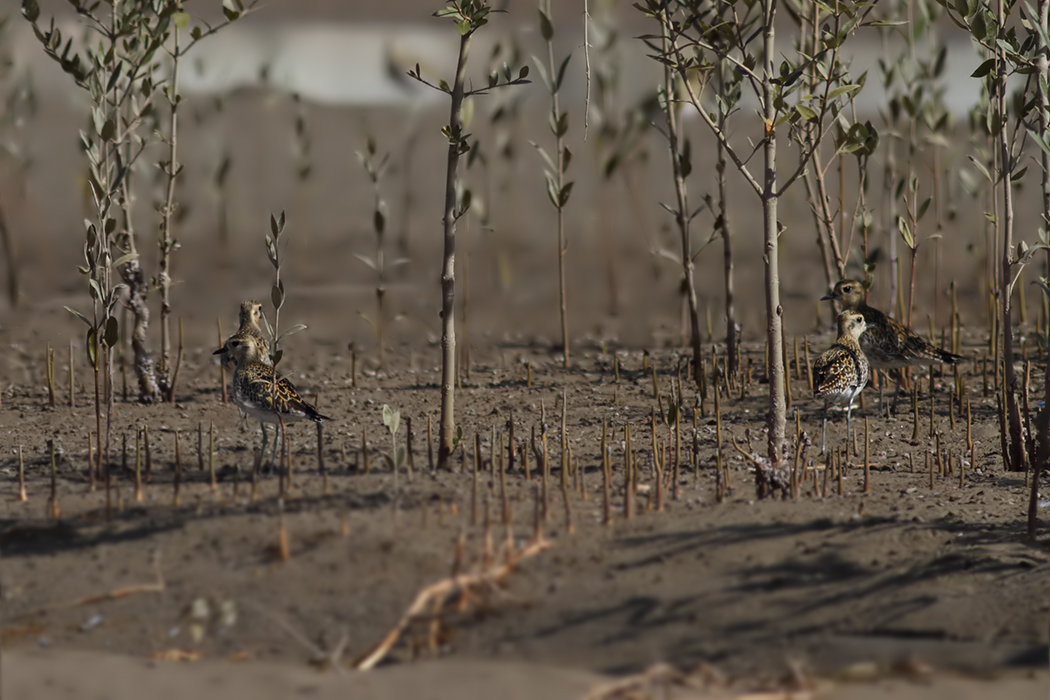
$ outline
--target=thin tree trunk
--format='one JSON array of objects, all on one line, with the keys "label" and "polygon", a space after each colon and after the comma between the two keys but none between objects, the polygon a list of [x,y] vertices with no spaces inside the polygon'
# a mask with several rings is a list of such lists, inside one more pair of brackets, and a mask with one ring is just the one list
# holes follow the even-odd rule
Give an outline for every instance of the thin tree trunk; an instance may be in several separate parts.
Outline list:
[{"label": "thin tree trunk", "polygon": [[[1001,48],[996,49],[998,69],[997,111],[1004,125],[998,134],[1003,199],[1001,271],[1000,292],[1005,390],[1009,437],[1009,464],[1012,471],[1024,471],[1027,467],[1024,453],[1022,427],[1017,406],[1018,383],[1013,361],[1012,314],[1011,292],[1012,264],[1013,203],[1011,179],[1013,172],[1012,157],[1009,148],[1008,133],[1005,127],[1007,92],[1006,60]],[[1005,19],[1003,0],[996,0],[996,12],[1000,28]]]},{"label": "thin tree trunk", "polygon": [[[664,64],[664,87],[666,95],[665,115],[667,120],[669,145],[671,153],[672,168],[675,187],[677,212],[676,221],[679,229],[681,248],[681,261],[684,278],[684,293],[687,300],[691,334],[692,360],[692,377],[699,387],[701,379],[701,367],[703,360],[697,300],[694,279],[694,267],[690,240],[688,203],[686,183],[682,168],[677,103],[674,98],[675,94],[675,81],[672,67]],[[661,29],[665,51],[670,51],[670,42],[666,22],[661,20]]]},{"label": "thin tree trunk", "polygon": [[[726,195],[726,163],[723,146],[719,141],[717,149],[718,187],[719,205],[718,224],[723,242],[723,254],[727,356],[727,371],[732,375],[738,371],[738,353],[737,348],[740,330],[736,319],[734,287],[734,268],[732,252],[732,236],[728,219]],[[721,129],[725,126],[723,119]]]},{"label": "thin tree trunk", "polygon": [[172,381],[170,326],[169,322],[171,311],[170,293],[171,283],[170,269],[173,240],[171,234],[172,211],[174,206],[175,185],[178,172],[177,156],[178,134],[178,83],[180,62],[179,49],[179,31],[177,27],[173,30],[173,69],[169,91],[169,101],[171,109],[171,118],[169,144],[169,160],[167,166],[167,179],[166,197],[162,214],[159,259],[158,283],[161,299],[160,315],[161,329],[161,374],[160,381],[166,398],[170,401],[174,400]]},{"label": "thin tree trunk", "polygon": [[[1044,409],[1039,414],[1037,425],[1037,446],[1033,461],[1033,470],[1027,516],[1027,534],[1030,540],[1035,541],[1038,530],[1038,514],[1039,488],[1042,474],[1050,460],[1050,370],[1044,374]],[[1048,48],[1042,41],[1037,56],[1037,63],[1040,79],[1037,86],[1039,101],[1039,118],[1040,132],[1044,139],[1050,130],[1050,98],[1045,89],[1046,81],[1050,75],[1047,53]],[[1045,150],[1040,149],[1040,158],[1042,169],[1042,211],[1044,221],[1050,221],[1050,157]],[[1050,0],[1039,0],[1038,8],[1039,16],[1039,25],[1045,33],[1050,27]],[[1050,328],[1044,328],[1045,337],[1050,338]],[[1050,251],[1047,251],[1047,267],[1050,268]]]},{"label": "thin tree trunk", "polygon": [[[763,0],[763,61],[765,65],[762,77],[762,106],[767,130],[764,141],[764,169],[762,202],[763,206],[765,283],[767,323],[767,344],[769,375],[768,456],[774,466],[779,464],[785,452],[786,407],[784,385],[785,376],[783,358],[782,331],[783,309],[780,303],[778,247],[776,137],[773,125],[776,120],[773,79],[778,75],[774,66],[775,54],[775,31],[774,27],[776,0]],[[764,470],[756,468],[756,490],[759,498],[766,497],[769,489]]]},{"label": "thin tree trunk", "polygon": [[453,438],[455,430],[454,407],[454,393],[456,374],[455,288],[456,187],[458,175],[459,149],[463,126],[461,113],[464,91],[464,77],[470,41],[470,34],[461,37],[455,79],[452,87],[449,126],[451,136],[447,158],[443,227],[444,246],[441,280],[442,302],[442,373],[438,468],[446,468],[453,449]]}]

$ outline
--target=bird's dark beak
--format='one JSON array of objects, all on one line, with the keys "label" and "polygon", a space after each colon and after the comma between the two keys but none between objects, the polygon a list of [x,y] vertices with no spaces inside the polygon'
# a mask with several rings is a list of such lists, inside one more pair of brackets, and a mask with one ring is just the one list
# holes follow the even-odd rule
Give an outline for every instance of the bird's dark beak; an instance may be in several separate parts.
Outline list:
[{"label": "bird's dark beak", "polygon": [[833,291],[827,294],[821,298],[822,301],[833,300],[837,299],[838,295]]},{"label": "bird's dark beak", "polygon": [[228,350],[227,349],[225,345],[212,353],[214,354],[212,355],[219,355],[224,353]]}]

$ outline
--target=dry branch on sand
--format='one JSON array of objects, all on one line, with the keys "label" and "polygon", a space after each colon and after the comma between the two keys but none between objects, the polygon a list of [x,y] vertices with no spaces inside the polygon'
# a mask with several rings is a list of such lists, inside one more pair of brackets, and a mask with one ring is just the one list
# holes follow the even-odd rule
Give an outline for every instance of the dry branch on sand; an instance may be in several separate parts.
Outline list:
[{"label": "dry branch on sand", "polygon": [[77,607],[111,601],[142,593],[162,593],[165,589],[165,582],[161,570],[159,552],[154,556],[153,563],[156,577],[155,581],[143,584],[135,584],[114,589],[110,591],[56,604],[40,607],[15,616],[15,618],[26,617]]},{"label": "dry branch on sand", "polygon": [[507,577],[525,560],[547,549],[552,544],[541,536],[534,539],[520,549],[515,550],[513,544],[509,541],[503,556],[497,556],[490,561],[481,560],[478,570],[469,573],[457,574],[429,585],[421,590],[396,625],[378,644],[351,665],[358,670],[370,670],[382,661],[413,622],[425,618],[434,619],[448,603],[455,601],[461,606],[471,598],[502,587]]}]

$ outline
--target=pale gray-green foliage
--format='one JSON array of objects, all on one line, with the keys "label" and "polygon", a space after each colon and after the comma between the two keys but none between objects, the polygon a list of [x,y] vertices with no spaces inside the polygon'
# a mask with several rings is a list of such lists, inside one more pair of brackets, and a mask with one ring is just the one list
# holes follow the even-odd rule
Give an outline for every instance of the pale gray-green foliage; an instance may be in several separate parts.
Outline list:
[{"label": "pale gray-green foliage", "polygon": [[[264,315],[264,322],[271,339],[270,358],[274,367],[282,360],[284,352],[279,347],[279,343],[288,336],[307,328],[304,324],[296,324],[283,332],[279,331],[279,324],[280,312],[286,300],[285,288],[281,276],[281,269],[282,253],[281,244],[286,222],[285,212],[282,210],[279,216],[270,215],[270,233],[265,236],[265,244],[267,257],[275,272],[275,281],[271,288],[271,302],[273,306],[275,320],[272,328]],[[274,381],[278,375],[275,371]]]},{"label": "pale gray-green foliage", "polygon": [[[86,223],[85,266],[79,268],[88,278],[94,313],[90,321],[82,314],[75,314],[88,323],[89,353],[93,343],[100,340],[111,347],[119,338],[113,309],[124,285],[113,283],[113,272],[125,264],[137,264],[134,241],[128,240],[129,221],[119,231],[112,209],[119,206],[130,216],[127,185],[136,162],[156,136],[154,128],[142,128],[155,118],[154,99],[167,90],[169,102],[177,102],[176,86],[169,84],[161,73],[160,59],[175,28],[188,26],[190,19],[182,10],[182,0],[133,0],[111,3],[69,0],[71,6],[100,40],[97,44],[89,38],[83,48],[74,48],[72,38],[64,38],[52,19],[42,28],[38,0],[22,0],[22,12],[44,50],[78,86],[90,93],[92,130],[80,132],[89,166],[91,198],[96,210],[96,221]],[[204,22],[190,30],[192,40],[181,52],[252,10],[239,0],[223,0],[224,21],[215,27]]]}]

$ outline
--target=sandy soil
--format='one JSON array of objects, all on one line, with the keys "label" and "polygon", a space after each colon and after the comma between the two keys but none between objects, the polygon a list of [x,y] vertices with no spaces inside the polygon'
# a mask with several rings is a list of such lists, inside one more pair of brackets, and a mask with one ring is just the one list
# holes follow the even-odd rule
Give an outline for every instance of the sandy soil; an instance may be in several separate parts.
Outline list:
[{"label": "sandy soil", "polygon": [[[830,697],[1033,697],[1046,688],[1050,626],[1050,548],[1024,540],[1025,475],[1003,473],[994,401],[976,361],[961,368],[974,419],[975,460],[959,478],[967,425],[946,403],[951,377],[935,375],[934,423],[954,470],[931,477],[926,456],[935,450],[925,388],[915,440],[909,407],[893,418],[876,417],[870,389],[855,424],[869,429],[870,491],[864,490],[863,451],[849,458],[843,480],[827,483],[812,451],[799,499],[755,501],[751,466],[732,449],[732,440],[762,442],[763,407],[760,269],[752,206],[737,202],[739,299],[753,379],[724,400],[724,453],[730,477],[728,498],[717,503],[715,421],[711,414],[697,415],[697,453],[683,449],[678,476],[657,488],[651,441],[652,367],[666,408],[681,353],[676,274],[647,251],[669,236],[655,206],[635,210],[621,183],[582,182],[574,218],[569,288],[576,354],[569,370],[559,368],[551,219],[533,163],[510,174],[516,185],[495,214],[496,234],[463,229],[469,280],[470,371],[463,374],[457,410],[465,441],[450,472],[428,466],[426,425],[437,416],[436,222],[440,144],[423,141],[411,184],[420,194],[410,217],[412,262],[387,288],[391,322],[385,368],[378,369],[375,335],[356,312],[374,313],[373,282],[351,254],[371,252],[370,197],[353,160],[368,125],[391,149],[402,142],[404,124],[387,113],[310,109],[318,154],[315,180],[300,188],[292,180],[285,155],[266,149],[286,136],[293,107],[268,96],[240,95],[216,121],[187,128],[188,214],[181,224],[174,299],[187,341],[176,403],[149,407],[118,399],[113,414],[113,517],[107,520],[105,489],[87,490],[87,444],[95,424],[78,323],[61,306],[89,304],[76,270],[80,230],[73,147],[42,153],[25,198],[8,203],[20,236],[25,285],[23,305],[2,313],[0,534],[4,697],[57,697],[96,682],[100,693],[148,686],[203,698],[220,686],[261,699],[306,691],[323,698],[351,687],[362,696],[579,697],[599,681],[667,662],[683,670],[709,663],[744,688],[777,688],[793,667]],[[293,427],[294,487],[279,500],[277,478],[259,479],[254,499],[247,476],[258,431],[220,401],[215,318],[230,329],[240,299],[266,296],[270,282],[261,240],[269,212],[287,204],[292,225],[282,326],[303,321],[310,329],[289,339],[284,368],[332,419],[324,431],[325,479],[317,472],[315,432]],[[520,448],[545,424],[552,464],[547,517],[538,528],[553,547],[527,561],[499,588],[443,615],[437,628],[415,623],[374,676],[318,674],[307,664],[340,648],[342,662],[361,656],[389,632],[421,587],[450,575],[462,536],[461,571],[484,557],[486,525],[497,544],[505,538],[499,479],[492,476],[492,429],[506,437],[510,420]],[[819,353],[831,339],[813,326],[822,281],[802,201],[788,200],[783,215],[800,235],[785,236],[785,300],[789,334]],[[984,303],[979,284],[981,235],[958,224],[958,246],[944,249],[942,280],[959,279],[966,355],[985,356]],[[216,245],[214,204],[201,184],[216,138],[228,138],[235,150],[229,250]],[[518,547],[533,536],[539,479],[534,459],[527,479],[520,463],[507,474],[507,511]],[[382,459],[390,444],[379,417],[385,403],[412,419],[413,470],[395,478]],[[153,478],[138,503],[119,447],[149,426]],[[716,323],[708,343],[719,343],[720,256],[701,256],[699,290]],[[623,426],[630,426],[641,474],[632,518],[624,517]],[[807,436],[819,438],[820,414],[792,357],[792,394]],[[667,198],[663,159],[637,166],[638,202]],[[604,526],[600,444],[603,419],[612,427],[612,522]],[[214,424],[219,485],[213,492],[198,465],[197,430]],[[76,131],[79,119],[52,103],[33,133],[38,140]],[[566,438],[580,476],[560,486],[561,396],[566,396]],[[57,349],[58,408],[48,407],[43,354],[47,342]],[[58,523],[49,519],[49,439],[56,443]],[[924,267],[916,318],[933,315],[932,275]],[[77,408],[68,407],[66,344],[75,343]],[[17,447],[25,458],[28,502],[17,501]],[[175,434],[182,444],[179,504],[174,503]],[[692,445],[693,392],[686,387],[685,444]],[[475,433],[482,445],[477,491],[471,473]],[[1033,366],[1031,402],[1044,377],[1041,360]],[[618,303],[609,297],[609,260],[615,263]],[[291,558],[277,556],[282,518]],[[845,425],[835,417],[831,442],[842,445]],[[185,664],[150,660],[179,654],[200,660]],[[347,343],[354,341],[360,354],[355,378]],[[430,135],[441,117],[429,115],[421,133]],[[159,583],[164,586],[123,595],[127,587]],[[667,445],[668,429],[657,418],[658,439]],[[899,678],[920,668],[923,684]],[[974,212],[962,201],[959,223]],[[392,175],[391,199],[403,183]]]}]

